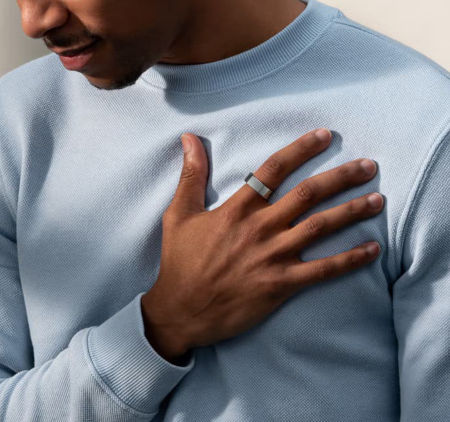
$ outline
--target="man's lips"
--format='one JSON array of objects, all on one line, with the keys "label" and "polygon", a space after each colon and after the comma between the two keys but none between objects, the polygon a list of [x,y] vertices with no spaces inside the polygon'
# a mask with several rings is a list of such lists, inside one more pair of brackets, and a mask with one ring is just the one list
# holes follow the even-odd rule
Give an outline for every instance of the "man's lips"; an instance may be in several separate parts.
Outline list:
[{"label": "man's lips", "polygon": [[[70,52],[71,54],[76,53],[70,56],[59,54],[59,58],[66,69],[71,70],[75,70],[80,71],[85,70],[91,60],[95,54],[98,42],[91,43],[92,44],[80,49],[75,50]],[[67,54],[67,52],[64,53]]]},{"label": "man's lips", "polygon": [[52,51],[61,56],[69,57],[73,57],[78,55],[85,50],[90,47],[94,45],[98,40],[95,41],[88,44],[84,44],[83,46],[78,47],[74,49],[65,49],[67,50],[59,49],[51,49]]}]

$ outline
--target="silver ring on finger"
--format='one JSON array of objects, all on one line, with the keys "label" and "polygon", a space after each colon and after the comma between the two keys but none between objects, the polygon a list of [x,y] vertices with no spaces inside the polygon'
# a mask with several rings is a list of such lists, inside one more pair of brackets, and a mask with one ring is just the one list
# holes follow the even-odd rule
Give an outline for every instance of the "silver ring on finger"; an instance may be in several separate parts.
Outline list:
[{"label": "silver ring on finger", "polygon": [[256,178],[252,172],[251,172],[245,177],[245,182],[251,187],[259,194],[266,200],[270,197],[269,196],[274,192],[270,189],[258,179]]}]

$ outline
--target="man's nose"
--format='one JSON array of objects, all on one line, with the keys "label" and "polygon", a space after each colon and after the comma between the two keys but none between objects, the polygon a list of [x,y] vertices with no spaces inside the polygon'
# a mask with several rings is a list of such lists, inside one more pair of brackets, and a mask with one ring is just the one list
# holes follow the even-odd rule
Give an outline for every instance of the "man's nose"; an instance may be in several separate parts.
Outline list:
[{"label": "man's nose", "polygon": [[60,0],[18,0],[17,2],[21,11],[21,17],[22,29],[26,35],[32,38],[42,38],[46,32],[52,29],[60,26],[64,24],[68,18],[69,12]]}]

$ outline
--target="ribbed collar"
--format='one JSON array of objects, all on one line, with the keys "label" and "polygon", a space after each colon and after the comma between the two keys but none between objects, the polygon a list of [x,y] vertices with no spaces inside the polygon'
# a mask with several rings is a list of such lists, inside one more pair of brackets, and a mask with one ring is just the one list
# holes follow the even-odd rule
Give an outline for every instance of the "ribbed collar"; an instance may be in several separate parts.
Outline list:
[{"label": "ribbed collar", "polygon": [[141,75],[142,79],[154,86],[165,90],[196,93],[217,91],[246,83],[262,76],[284,65],[302,53],[306,47],[314,41],[324,30],[333,18],[339,13],[338,9],[324,4],[316,0],[303,0],[307,5],[303,12],[293,21],[274,36],[253,48],[233,56],[220,60],[208,63],[188,65],[155,64]]}]

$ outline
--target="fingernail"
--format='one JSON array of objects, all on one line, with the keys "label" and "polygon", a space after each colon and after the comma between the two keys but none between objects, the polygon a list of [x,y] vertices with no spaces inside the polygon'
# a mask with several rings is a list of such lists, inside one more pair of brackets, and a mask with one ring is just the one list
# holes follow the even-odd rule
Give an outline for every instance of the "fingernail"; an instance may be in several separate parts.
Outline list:
[{"label": "fingernail", "polygon": [[372,208],[378,208],[382,205],[383,201],[383,197],[379,194],[376,193],[372,194],[367,198],[369,203]]},{"label": "fingernail", "polygon": [[189,152],[191,150],[192,144],[189,136],[184,134],[181,137],[182,147],[183,145],[183,150],[185,154]]},{"label": "fingernail", "polygon": [[325,143],[329,141],[332,136],[331,132],[328,129],[324,128],[320,128],[322,129],[318,129],[315,133],[315,135],[321,143]]},{"label": "fingernail", "polygon": [[367,244],[365,248],[370,253],[368,254],[374,255],[378,253],[380,249],[381,249],[379,244],[376,242],[372,242],[368,244]]},{"label": "fingernail", "polygon": [[372,175],[376,168],[376,165],[374,161],[369,159],[363,159],[360,164],[361,166],[368,175]]}]

